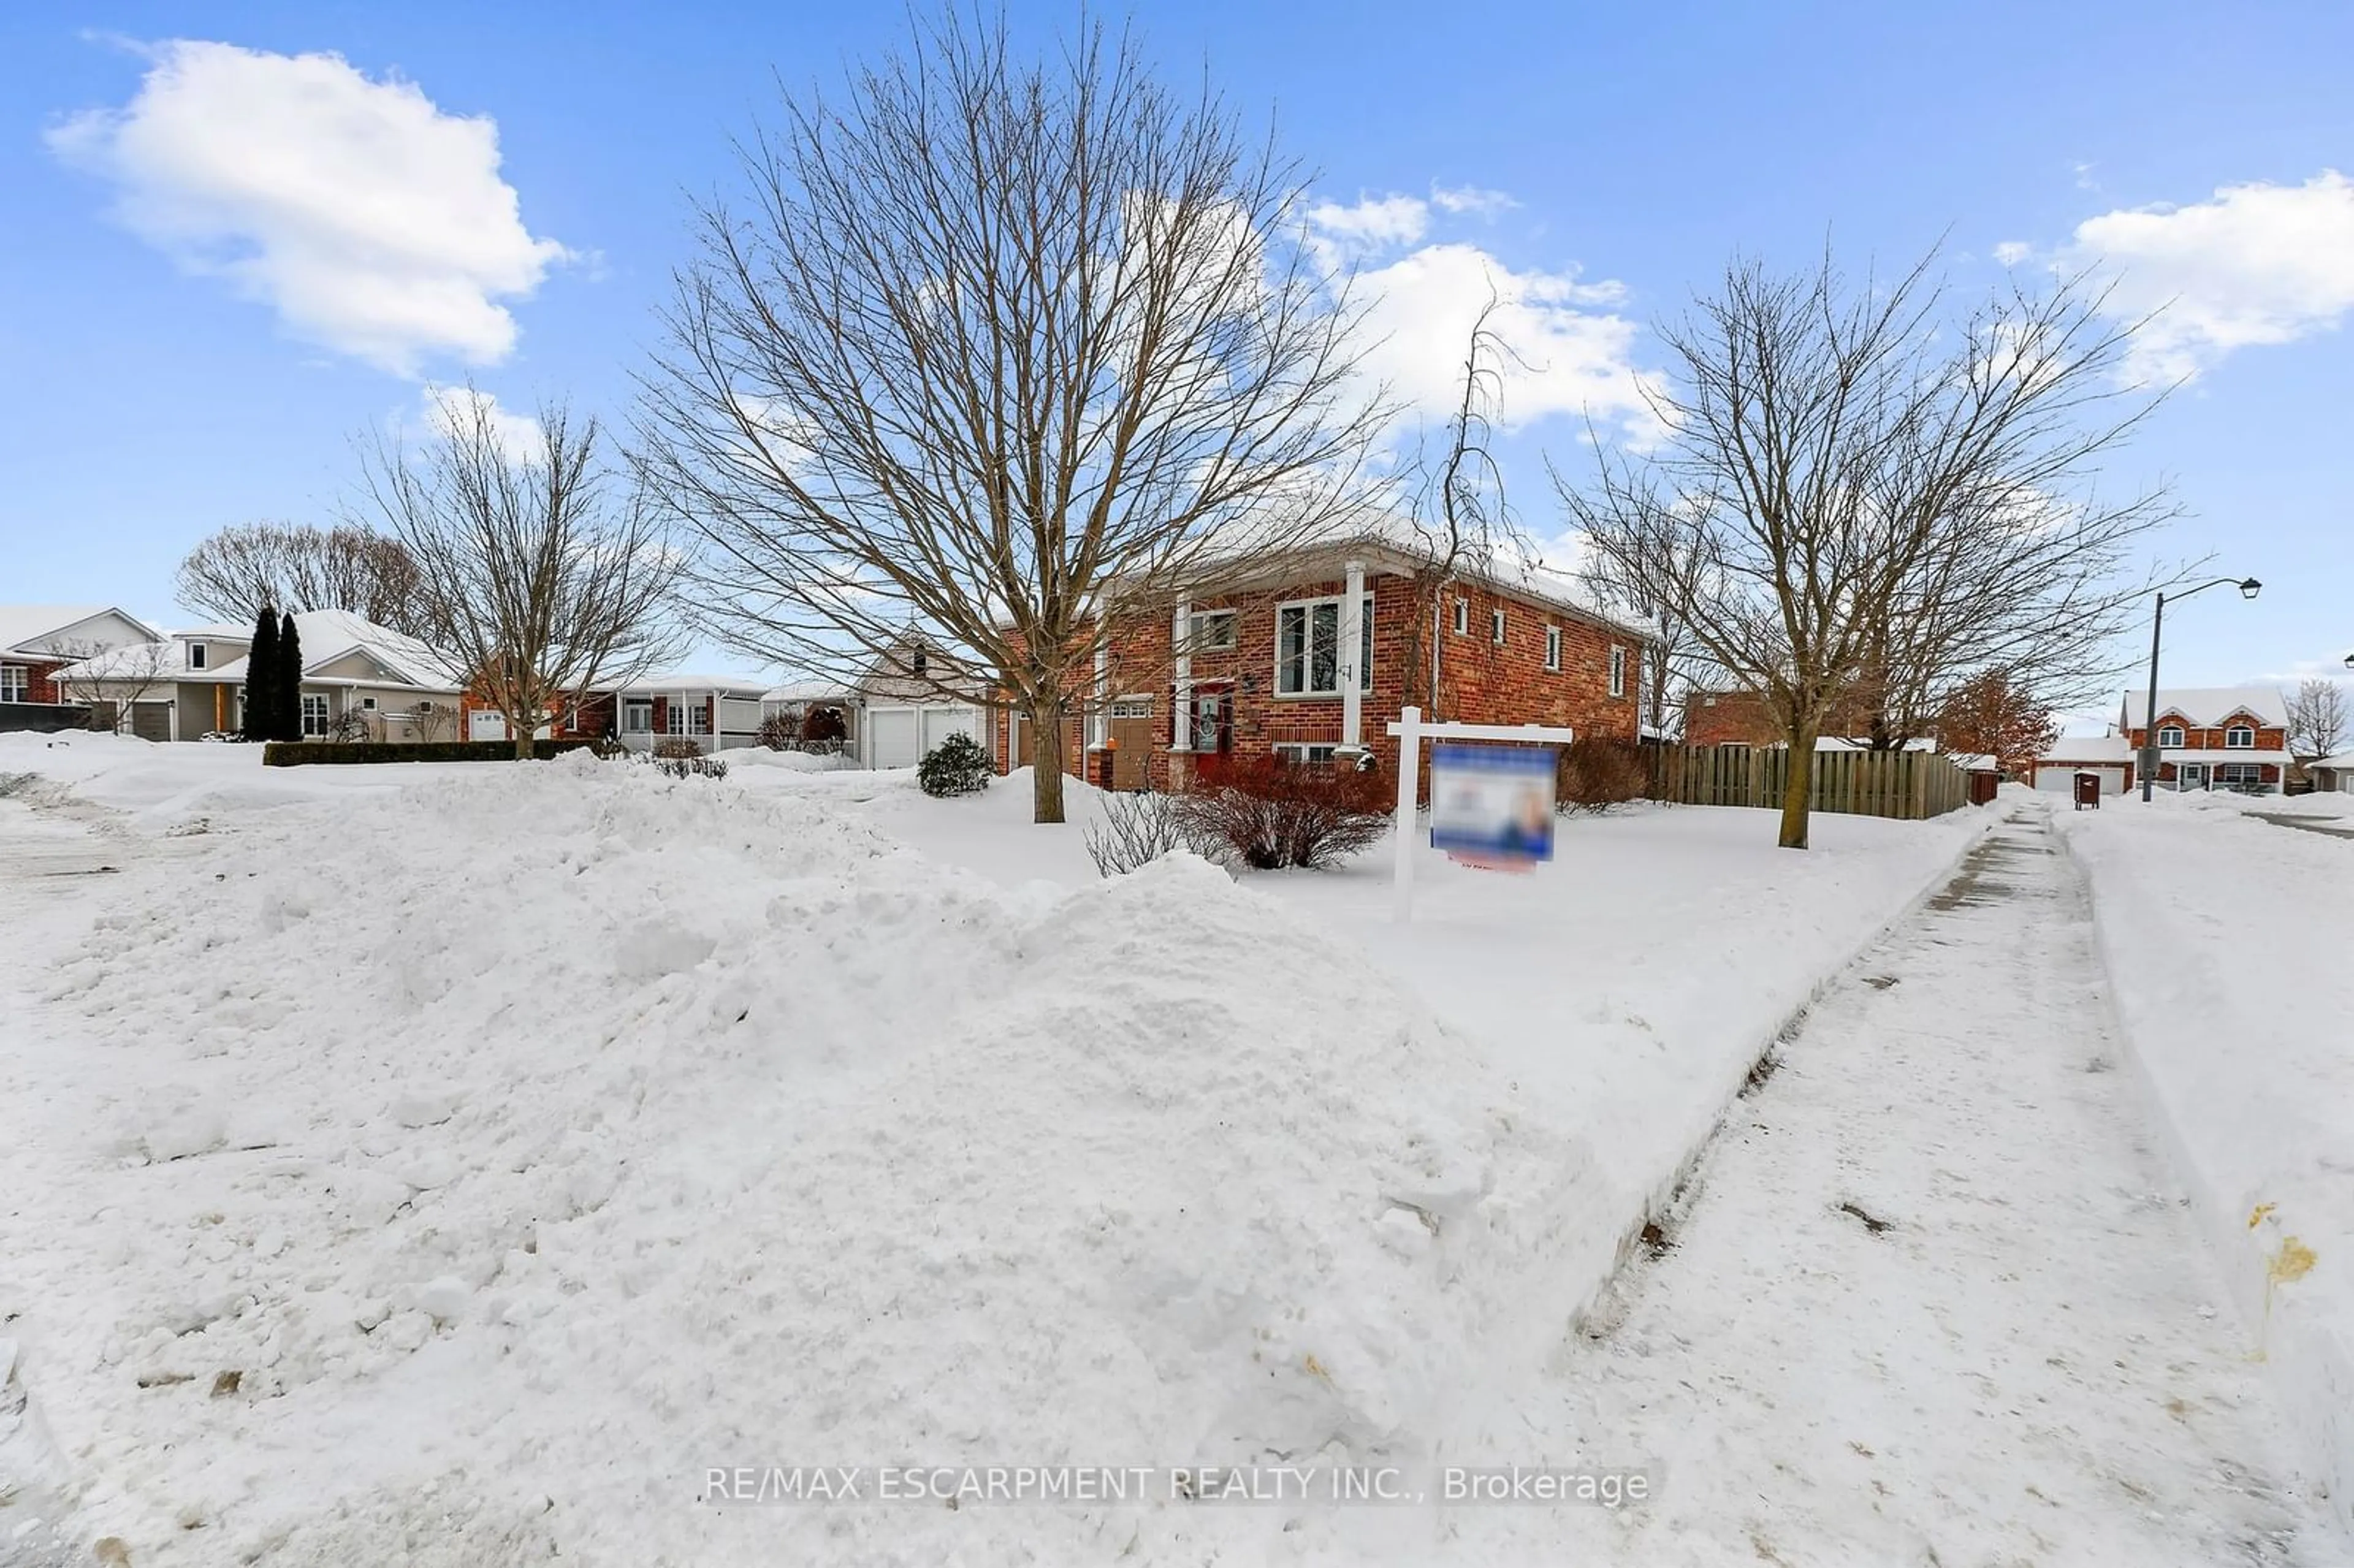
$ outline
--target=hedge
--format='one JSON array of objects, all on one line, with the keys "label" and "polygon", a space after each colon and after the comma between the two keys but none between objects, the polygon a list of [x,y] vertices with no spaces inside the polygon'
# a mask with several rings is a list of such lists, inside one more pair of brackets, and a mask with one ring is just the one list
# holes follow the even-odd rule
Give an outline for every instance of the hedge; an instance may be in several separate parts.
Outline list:
[{"label": "hedge", "polygon": [[[405,743],[309,741],[267,743],[262,750],[264,766],[285,767],[316,764],[366,764],[397,762],[487,762],[516,760],[515,747],[510,739]],[[595,738],[535,739],[532,744],[534,758],[545,761],[563,753],[600,745]]]}]

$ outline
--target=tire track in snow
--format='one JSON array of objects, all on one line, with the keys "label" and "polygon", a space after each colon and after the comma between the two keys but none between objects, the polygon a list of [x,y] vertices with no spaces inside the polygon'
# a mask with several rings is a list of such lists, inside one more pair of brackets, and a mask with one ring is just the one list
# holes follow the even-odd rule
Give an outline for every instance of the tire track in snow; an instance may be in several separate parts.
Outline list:
[{"label": "tire track in snow", "polygon": [[1777,1051],[1778,1070],[1734,1110],[1673,1224],[1616,1283],[1540,1387],[1503,1413],[1466,1462],[1648,1467],[1659,1490],[1645,1507],[1458,1510],[1447,1531],[1463,1547],[1544,1546],[1563,1561],[1921,1563],[2349,1564],[2354,1549],[2284,1471],[2275,1414],[2123,1075],[2084,887],[2038,807],[2020,808],[1914,919],[1882,939]]}]

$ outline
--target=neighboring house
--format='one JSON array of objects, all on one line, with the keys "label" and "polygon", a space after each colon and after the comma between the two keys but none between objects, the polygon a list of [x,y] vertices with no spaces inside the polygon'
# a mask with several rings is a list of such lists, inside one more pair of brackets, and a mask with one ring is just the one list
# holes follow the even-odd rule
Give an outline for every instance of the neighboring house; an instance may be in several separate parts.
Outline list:
[{"label": "neighboring house", "polygon": [[877,768],[912,767],[949,735],[961,732],[987,747],[998,719],[990,703],[988,683],[912,634],[877,654],[853,685],[852,695],[858,713],[853,724],[859,742],[853,753],[864,767]]},{"label": "neighboring house", "polygon": [[[2287,743],[2288,718],[2284,695],[2274,688],[2165,689],[2158,693],[2156,737],[2161,758],[2157,781],[2160,787],[2180,789],[2232,789],[2260,793],[2280,793],[2292,760]],[[2129,692],[2123,700],[2119,729],[2135,748],[2147,745],[2146,693]]]},{"label": "neighboring house", "polygon": [[[1698,746],[1742,745],[1766,746],[1783,744],[1783,731],[1769,701],[1760,693],[1740,689],[1713,690],[1695,687],[1685,695],[1682,743]],[[1859,737],[1869,733],[1873,715],[1850,700],[1824,725],[1825,737]],[[1934,743],[1925,746],[1907,741],[1908,749],[1935,749]]]},{"label": "neighboring house", "polygon": [[2100,777],[2103,794],[2121,795],[2135,788],[2137,764],[2131,741],[2124,736],[2062,736],[2034,764],[2031,782],[2038,789],[2073,795],[2077,772],[2091,772]]},{"label": "neighboring house", "polygon": [[846,754],[858,755],[864,728],[860,722],[862,705],[855,691],[839,682],[810,682],[780,685],[765,692],[762,696],[763,721],[774,716],[786,720],[797,733],[811,709],[832,709],[841,716],[844,730],[843,748]]},{"label": "neighboring house", "polygon": [[[1215,776],[1230,758],[1272,753],[1305,762],[1341,762],[1368,754],[1384,769],[1397,765],[1397,745],[1385,727],[1408,701],[1456,723],[1570,725],[1581,736],[1638,738],[1641,708],[1638,687],[1649,633],[1599,610],[1567,580],[1535,573],[1464,573],[1440,588],[1435,606],[1416,591],[1414,575],[1424,564],[1409,552],[1370,539],[1296,552],[1280,564],[1261,567],[1247,592],[1202,590],[1161,614],[1118,625],[1086,691],[1075,694],[1064,748],[1066,768],[1117,789],[1176,789]],[[1028,764],[1034,749],[1024,715],[1001,706],[989,736],[1001,771]],[[1426,701],[1435,672],[1437,700]]]},{"label": "neighboring house", "polygon": [[[453,738],[461,686],[451,663],[423,643],[345,610],[301,611],[293,617],[305,659],[298,707],[303,736],[316,739],[355,731],[370,738],[400,742]],[[58,673],[68,689],[127,707],[129,732],[154,740],[192,740],[240,730],[251,629],[239,626],[199,626],[111,651]]]},{"label": "neighboring house", "polygon": [[2346,752],[2307,762],[2304,766],[2316,792],[2354,794],[2354,752]]},{"label": "neighboring house", "polygon": [[[535,732],[536,738],[612,738],[632,751],[649,752],[658,741],[673,737],[693,739],[703,752],[756,745],[765,683],[741,676],[679,672],[657,674],[618,687],[595,688],[563,712],[553,711]],[[463,737],[472,740],[510,739],[508,718],[472,690],[463,697]]]},{"label": "neighboring house", "polygon": [[60,690],[58,673],[88,658],[121,648],[160,641],[164,633],[113,606],[0,605],[0,728],[52,727],[39,713],[11,713],[16,708],[50,708],[75,704],[75,695]]}]

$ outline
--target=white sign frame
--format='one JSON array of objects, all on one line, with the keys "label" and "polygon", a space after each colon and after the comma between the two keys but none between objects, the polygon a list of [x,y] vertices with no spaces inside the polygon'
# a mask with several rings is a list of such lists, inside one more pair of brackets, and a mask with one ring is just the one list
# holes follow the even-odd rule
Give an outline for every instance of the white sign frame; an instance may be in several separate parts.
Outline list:
[{"label": "white sign frame", "polygon": [[1416,848],[1422,745],[1426,741],[1484,741],[1565,746],[1575,741],[1575,731],[1569,727],[1533,725],[1510,726],[1456,723],[1424,724],[1418,705],[1403,708],[1398,720],[1386,726],[1386,735],[1400,740],[1396,813],[1394,824],[1394,918],[1400,923],[1411,922],[1414,857]]}]

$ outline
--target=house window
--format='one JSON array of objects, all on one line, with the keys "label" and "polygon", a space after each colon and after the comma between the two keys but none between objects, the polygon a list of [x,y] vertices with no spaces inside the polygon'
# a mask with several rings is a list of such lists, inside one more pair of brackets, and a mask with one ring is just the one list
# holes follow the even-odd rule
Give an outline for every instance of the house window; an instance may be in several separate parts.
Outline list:
[{"label": "house window", "polygon": [[920,677],[927,675],[928,666],[928,655],[926,651],[919,648],[915,651],[912,657],[911,669],[914,675]]},{"label": "house window", "polygon": [[26,701],[28,683],[27,667],[19,665],[0,665],[0,702],[21,703]]},{"label": "house window", "polygon": [[1613,644],[1608,651],[1608,694],[1613,699],[1624,698],[1627,693],[1627,667],[1626,648]]},{"label": "house window", "polygon": [[1500,607],[1491,610],[1491,642],[1496,646],[1503,646],[1506,641],[1506,613]]},{"label": "house window", "polygon": [[301,699],[301,730],[304,736],[323,736],[328,733],[328,697],[323,694],[303,694]]},{"label": "house window", "polygon": [[1469,602],[1467,599],[1456,598],[1453,606],[1453,632],[1458,635],[1468,635],[1469,619]]},{"label": "house window", "polygon": [[207,649],[206,644],[201,642],[190,642],[187,646],[187,667],[193,671],[200,671],[207,668]]},{"label": "house window", "polygon": [[1236,618],[1235,612],[1229,610],[1197,613],[1191,618],[1189,635],[1193,652],[1227,652],[1236,648]]},{"label": "house window", "polygon": [[1297,764],[1330,764],[1335,759],[1337,747],[1333,744],[1277,743],[1273,747],[1275,754],[1289,762]]},{"label": "house window", "polygon": [[709,707],[705,702],[673,701],[667,708],[667,732],[672,735],[707,736],[711,733]]},{"label": "house window", "polygon": [[1558,672],[1562,667],[1562,630],[1557,626],[1547,626],[1545,630],[1543,668],[1550,672]]},{"label": "house window", "polygon": [[2185,732],[2181,726],[2162,726],[2158,732],[2158,743],[2160,747],[2183,747]]},{"label": "house window", "polygon": [[2219,764],[2215,769],[2215,779],[2218,784],[2225,786],[2241,786],[2260,785],[2263,781],[2263,770],[2261,765],[2239,763]]},{"label": "house window", "polygon": [[1109,715],[1115,719],[1150,719],[1153,714],[1153,700],[1149,697],[1129,697],[1117,700],[1110,705]]},{"label": "house window", "polygon": [[649,699],[629,699],[624,702],[622,711],[622,731],[631,734],[648,734],[652,730],[652,702]]},{"label": "house window", "polygon": [[[1336,695],[1340,694],[1340,598],[1288,603],[1278,608],[1276,694],[1286,696]],[[1360,691],[1372,690],[1373,599],[1368,594],[1362,600],[1361,643],[1356,658]]]},{"label": "house window", "polygon": [[2255,732],[2253,728],[2246,726],[2232,726],[2225,731],[2225,747],[2232,749],[2253,749],[2255,745]]},{"label": "house window", "polygon": [[361,704],[363,710],[371,712],[376,710],[377,706],[377,700],[372,696],[363,697]]}]

